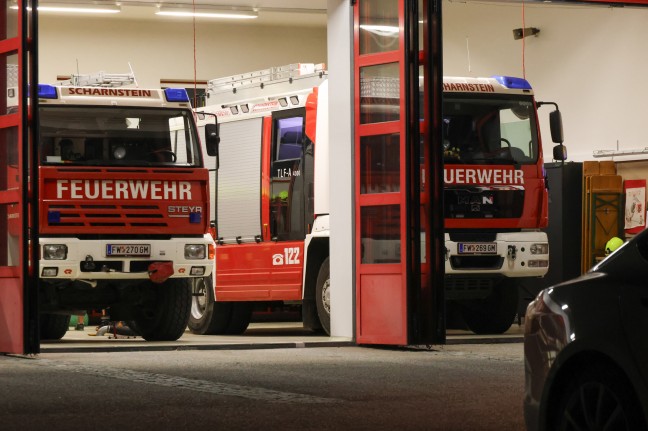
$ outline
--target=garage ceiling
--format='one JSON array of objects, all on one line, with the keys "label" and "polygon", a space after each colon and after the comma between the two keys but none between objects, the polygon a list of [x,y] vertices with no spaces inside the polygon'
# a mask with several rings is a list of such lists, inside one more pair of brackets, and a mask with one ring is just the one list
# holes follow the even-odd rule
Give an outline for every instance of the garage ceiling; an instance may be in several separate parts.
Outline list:
[{"label": "garage ceiling", "polygon": [[[238,20],[211,18],[197,18],[202,21],[225,22],[246,25],[275,25],[326,26],[326,0],[194,0],[143,0],[102,0],[98,1],[86,0],[43,0],[38,3],[43,6],[52,4],[64,4],[121,5],[121,13],[112,15],[113,19],[150,20],[187,20],[192,18],[164,17],[155,14],[159,5],[184,6],[191,8],[211,7],[226,10],[255,10],[258,14],[258,19]],[[50,14],[63,14],[60,12],[46,12]]]}]

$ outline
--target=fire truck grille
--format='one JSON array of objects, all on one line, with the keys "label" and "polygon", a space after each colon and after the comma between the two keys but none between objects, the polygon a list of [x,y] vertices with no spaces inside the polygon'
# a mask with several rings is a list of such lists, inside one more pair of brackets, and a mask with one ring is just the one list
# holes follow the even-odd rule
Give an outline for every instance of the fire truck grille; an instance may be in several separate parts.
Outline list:
[{"label": "fire truck grille", "polygon": [[168,223],[163,214],[163,210],[162,206],[156,205],[142,205],[138,206],[128,205],[53,205],[48,208],[48,214],[56,213],[58,217],[53,220],[48,219],[47,223],[49,226],[64,227],[132,227],[167,227]]},{"label": "fire truck grille", "polygon": [[524,202],[524,190],[504,190],[474,189],[464,188],[460,189],[446,188],[444,192],[444,196],[445,218],[485,219],[490,218],[494,219],[503,218],[519,218],[522,214]]}]

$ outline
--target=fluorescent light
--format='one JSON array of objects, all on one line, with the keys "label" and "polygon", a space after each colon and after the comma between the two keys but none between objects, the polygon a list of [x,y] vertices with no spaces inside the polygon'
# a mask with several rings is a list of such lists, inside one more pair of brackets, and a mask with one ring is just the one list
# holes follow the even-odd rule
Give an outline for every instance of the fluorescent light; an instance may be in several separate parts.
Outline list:
[{"label": "fluorescent light", "polygon": [[[118,13],[121,12],[121,7],[116,5],[97,5],[89,4],[55,3],[47,3],[43,4],[40,4],[37,8],[39,12],[51,12],[74,13],[108,14]],[[17,5],[12,5],[10,9],[18,9]],[[32,10],[29,6],[27,10]]]},{"label": "fluorescent light", "polygon": [[114,5],[113,6],[107,5],[45,5],[40,5],[37,9],[42,12],[53,12],[86,13],[108,14],[117,13],[121,12],[121,7]]},{"label": "fluorescent light", "polygon": [[214,8],[208,8],[203,6],[194,9],[186,6],[175,6],[163,5],[158,8],[156,15],[183,17],[197,17],[214,18],[237,19],[253,19],[258,18],[258,12],[254,10],[224,9]]}]

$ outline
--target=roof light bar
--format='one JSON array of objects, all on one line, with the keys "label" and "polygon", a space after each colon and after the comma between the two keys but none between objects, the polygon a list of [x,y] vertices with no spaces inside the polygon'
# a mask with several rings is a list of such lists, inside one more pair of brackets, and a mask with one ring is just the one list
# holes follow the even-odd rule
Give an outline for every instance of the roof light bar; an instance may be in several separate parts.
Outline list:
[{"label": "roof light bar", "polygon": [[510,89],[531,90],[532,88],[530,84],[526,79],[514,77],[504,76],[493,76],[493,78],[497,80],[500,84]]},{"label": "roof light bar", "polygon": [[50,99],[54,99],[58,98],[58,95],[56,87],[46,84],[39,84],[38,87],[38,96],[39,98]]},{"label": "roof light bar", "polygon": [[188,94],[186,90],[182,88],[165,88],[164,91],[166,98],[168,102],[189,102],[190,100]]}]

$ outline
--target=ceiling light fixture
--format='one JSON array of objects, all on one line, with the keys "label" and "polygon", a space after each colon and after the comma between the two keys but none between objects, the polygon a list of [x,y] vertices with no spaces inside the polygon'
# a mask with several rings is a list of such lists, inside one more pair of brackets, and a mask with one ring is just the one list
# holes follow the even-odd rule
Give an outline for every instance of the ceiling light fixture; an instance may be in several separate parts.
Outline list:
[{"label": "ceiling light fixture", "polygon": [[[73,13],[107,14],[112,14],[121,12],[121,7],[113,4],[104,5],[86,4],[62,3],[45,3],[39,5],[37,8],[39,12],[50,12]],[[12,5],[10,9],[17,9],[18,5]]]},{"label": "ceiling light fixture", "polygon": [[158,7],[157,15],[165,16],[186,17],[222,18],[227,19],[253,19],[258,18],[258,12],[254,10],[208,8],[203,6],[194,9],[190,7],[178,5],[162,5]]}]

